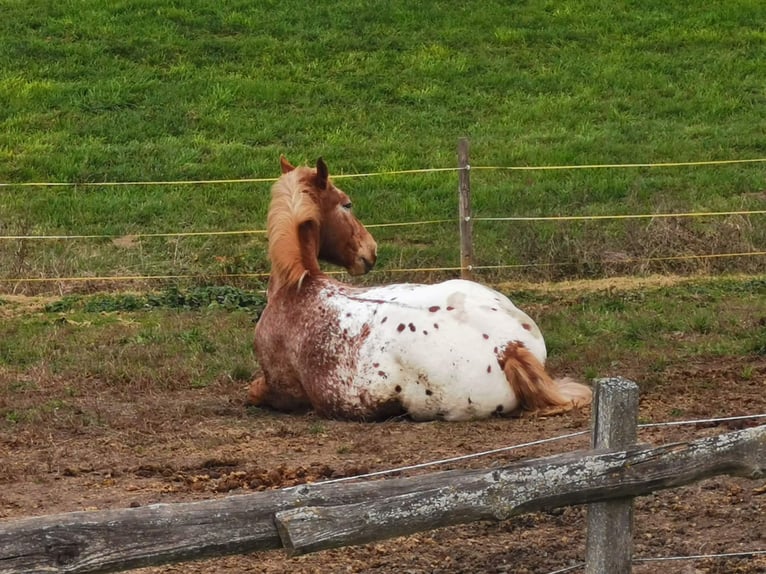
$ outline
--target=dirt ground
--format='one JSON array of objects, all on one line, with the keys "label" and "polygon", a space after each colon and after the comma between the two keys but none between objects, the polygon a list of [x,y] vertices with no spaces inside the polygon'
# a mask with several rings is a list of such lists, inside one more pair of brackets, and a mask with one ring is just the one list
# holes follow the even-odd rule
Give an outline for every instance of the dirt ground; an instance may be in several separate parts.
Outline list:
[{"label": "dirt ground", "polygon": [[[147,394],[138,400],[93,393],[78,397],[78,409],[95,413],[109,424],[75,427],[53,414],[45,426],[22,426],[0,434],[0,519],[82,510],[127,508],[154,503],[192,501],[392,468],[493,449],[589,429],[590,409],[546,419],[498,419],[467,423],[414,423],[404,420],[373,424],[327,421],[310,414],[295,416],[244,407],[245,386],[231,382],[183,392]],[[576,507],[524,515],[501,523],[473,523],[362,546],[326,551],[291,559],[277,551],[144,569],[139,572],[388,573],[553,573],[584,561],[585,508]],[[766,550],[766,498],[763,481],[721,477],[637,499],[635,509],[634,557],[647,558]],[[655,385],[641,397],[641,423],[729,415],[766,413],[766,357],[750,357],[735,361],[685,365],[667,369],[665,383]],[[714,558],[661,562],[637,562],[634,573],[766,573],[766,555],[743,558]],[[526,458],[588,448],[588,435],[428,469],[491,467]],[[640,430],[640,441],[658,444],[710,435],[757,424],[763,420],[721,424],[701,424]],[[621,365],[622,375],[629,377],[640,365]]]}]

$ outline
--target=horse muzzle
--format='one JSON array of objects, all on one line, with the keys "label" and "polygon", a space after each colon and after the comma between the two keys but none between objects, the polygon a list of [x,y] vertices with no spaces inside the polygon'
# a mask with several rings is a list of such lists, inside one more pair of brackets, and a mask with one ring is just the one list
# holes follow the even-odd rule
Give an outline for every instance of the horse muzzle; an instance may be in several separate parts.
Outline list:
[{"label": "horse muzzle", "polygon": [[370,234],[357,253],[353,266],[347,269],[350,275],[355,276],[366,274],[374,267],[377,259],[377,244]]},{"label": "horse muzzle", "polygon": [[359,255],[356,260],[353,266],[348,268],[347,270],[350,275],[355,276],[363,275],[369,272],[374,267],[376,260],[376,254],[370,255]]}]

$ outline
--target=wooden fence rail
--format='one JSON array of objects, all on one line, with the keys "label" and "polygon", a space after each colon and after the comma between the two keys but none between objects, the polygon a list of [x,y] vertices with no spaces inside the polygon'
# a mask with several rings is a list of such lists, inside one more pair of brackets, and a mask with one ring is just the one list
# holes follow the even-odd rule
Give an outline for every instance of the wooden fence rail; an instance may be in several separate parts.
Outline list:
[{"label": "wooden fence rail", "polygon": [[[434,528],[479,520],[503,520],[517,514],[575,504],[594,503],[638,496],[723,474],[759,478],[766,474],[766,425],[700,439],[655,447],[636,444],[627,448],[574,452],[525,461],[494,469],[442,471],[413,477],[354,483],[320,483],[201,502],[151,505],[143,508],[68,513],[0,522],[0,573],[25,572],[110,572],[193,559],[282,548],[293,554],[379,540]],[[596,395],[608,396],[610,386],[621,385],[622,381],[606,380]]]}]

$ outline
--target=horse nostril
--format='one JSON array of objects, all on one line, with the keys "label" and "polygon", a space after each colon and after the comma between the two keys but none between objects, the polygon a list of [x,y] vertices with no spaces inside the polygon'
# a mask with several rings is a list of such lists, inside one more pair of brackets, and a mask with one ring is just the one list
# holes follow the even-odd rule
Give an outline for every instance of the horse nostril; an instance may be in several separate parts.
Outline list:
[{"label": "horse nostril", "polygon": [[373,267],[375,263],[374,261],[370,261],[370,260],[362,256],[362,260],[364,265],[365,273],[369,272]]}]

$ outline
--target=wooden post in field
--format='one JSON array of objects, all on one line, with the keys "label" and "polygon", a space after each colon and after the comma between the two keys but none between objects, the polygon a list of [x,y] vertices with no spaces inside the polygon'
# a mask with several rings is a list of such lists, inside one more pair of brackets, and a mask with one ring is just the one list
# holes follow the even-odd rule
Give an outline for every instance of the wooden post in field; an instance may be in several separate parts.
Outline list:
[{"label": "wooden post in field", "polygon": [[[627,574],[631,573],[633,521],[633,497],[589,504],[588,509],[585,574]],[[626,449],[635,445],[637,433],[638,389],[636,383],[620,377],[597,380],[593,405],[593,424],[592,445],[594,449]]]},{"label": "wooden post in field", "polygon": [[472,233],[471,205],[470,194],[470,178],[469,145],[467,138],[461,138],[458,142],[459,191],[460,242],[461,268],[461,278],[471,280],[473,264]]}]

